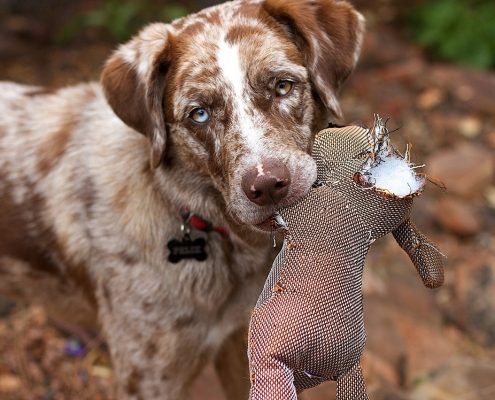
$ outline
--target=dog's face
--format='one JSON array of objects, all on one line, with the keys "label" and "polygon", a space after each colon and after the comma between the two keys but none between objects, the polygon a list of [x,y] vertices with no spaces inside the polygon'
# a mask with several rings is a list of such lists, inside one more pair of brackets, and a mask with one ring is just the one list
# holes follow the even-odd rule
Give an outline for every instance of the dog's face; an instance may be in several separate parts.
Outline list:
[{"label": "dog's face", "polygon": [[177,163],[209,179],[223,197],[232,216],[241,223],[256,225],[270,217],[275,209],[293,203],[307,192],[316,178],[316,166],[309,154],[314,134],[332,119],[340,119],[341,113],[335,94],[341,84],[352,70],[358,57],[363,26],[362,18],[348,3],[334,0],[265,1],[247,0],[225,3],[169,24],[154,24],[147,27],[135,38],[118,50],[108,62],[103,73],[102,82],[109,102],[118,116],[129,125],[150,138],[153,167],[167,168],[167,164]]}]

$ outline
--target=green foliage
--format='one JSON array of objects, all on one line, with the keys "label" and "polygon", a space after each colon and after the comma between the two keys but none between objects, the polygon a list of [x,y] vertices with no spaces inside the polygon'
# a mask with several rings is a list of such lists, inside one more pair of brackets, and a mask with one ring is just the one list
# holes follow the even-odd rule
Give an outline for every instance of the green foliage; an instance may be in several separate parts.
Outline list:
[{"label": "green foliage", "polygon": [[128,38],[136,28],[136,24],[140,15],[143,11],[143,2],[133,1],[105,0],[101,7],[88,12],[82,16],[82,20],[84,28],[101,28],[106,29],[111,36],[119,41],[128,39]]},{"label": "green foliage", "polygon": [[425,2],[413,8],[409,25],[414,39],[428,50],[432,56],[465,65],[480,68],[495,68],[495,0],[435,0]]},{"label": "green foliage", "polygon": [[172,3],[163,8],[160,14],[161,18],[165,21],[167,22],[181,17],[187,14],[187,9],[183,6],[178,4],[174,4]]},{"label": "green foliage", "polygon": [[171,3],[166,5],[158,5],[151,0],[102,0],[99,6],[79,16],[67,26],[58,34],[57,41],[63,43],[67,43],[82,32],[96,30],[108,35],[113,39],[119,42],[127,40],[141,28],[145,23],[153,21],[160,21],[167,22],[185,15],[188,11],[185,7],[175,3]]}]

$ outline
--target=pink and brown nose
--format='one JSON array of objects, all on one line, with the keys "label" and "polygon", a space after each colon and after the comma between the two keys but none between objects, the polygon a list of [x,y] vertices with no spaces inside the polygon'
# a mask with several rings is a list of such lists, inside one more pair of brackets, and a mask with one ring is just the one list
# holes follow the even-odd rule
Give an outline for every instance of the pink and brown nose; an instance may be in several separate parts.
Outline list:
[{"label": "pink and brown nose", "polygon": [[280,161],[273,159],[268,159],[253,167],[242,177],[242,188],[249,200],[254,203],[260,206],[274,205],[278,204],[281,200],[287,196],[291,178],[290,173],[286,166]]}]

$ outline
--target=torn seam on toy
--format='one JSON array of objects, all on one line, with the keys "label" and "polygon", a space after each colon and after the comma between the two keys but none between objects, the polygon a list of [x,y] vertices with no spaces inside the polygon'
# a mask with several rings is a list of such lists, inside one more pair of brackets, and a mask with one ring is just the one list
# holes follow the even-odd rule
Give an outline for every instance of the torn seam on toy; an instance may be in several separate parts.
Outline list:
[{"label": "torn seam on toy", "polygon": [[420,194],[424,187],[426,180],[424,176],[415,172],[415,169],[423,166],[416,166],[410,162],[410,152],[408,147],[404,156],[397,152],[391,144],[388,130],[386,124],[380,116],[375,115],[374,127],[368,130],[369,146],[366,153],[368,156],[361,170],[355,174],[355,181],[361,186],[373,189],[379,193],[388,196],[399,198],[411,197]]}]

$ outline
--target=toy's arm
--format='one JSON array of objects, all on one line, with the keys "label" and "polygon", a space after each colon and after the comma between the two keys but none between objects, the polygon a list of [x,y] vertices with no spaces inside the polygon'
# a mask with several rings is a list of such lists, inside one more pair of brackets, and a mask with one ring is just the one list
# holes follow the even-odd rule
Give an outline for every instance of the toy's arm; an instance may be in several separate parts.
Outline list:
[{"label": "toy's arm", "polygon": [[416,268],[425,286],[432,288],[436,288],[442,285],[444,280],[443,261],[444,256],[440,252],[435,245],[431,243],[425,235],[421,233],[415,225],[408,219],[404,222],[392,232],[395,239],[402,249],[406,252]]}]

